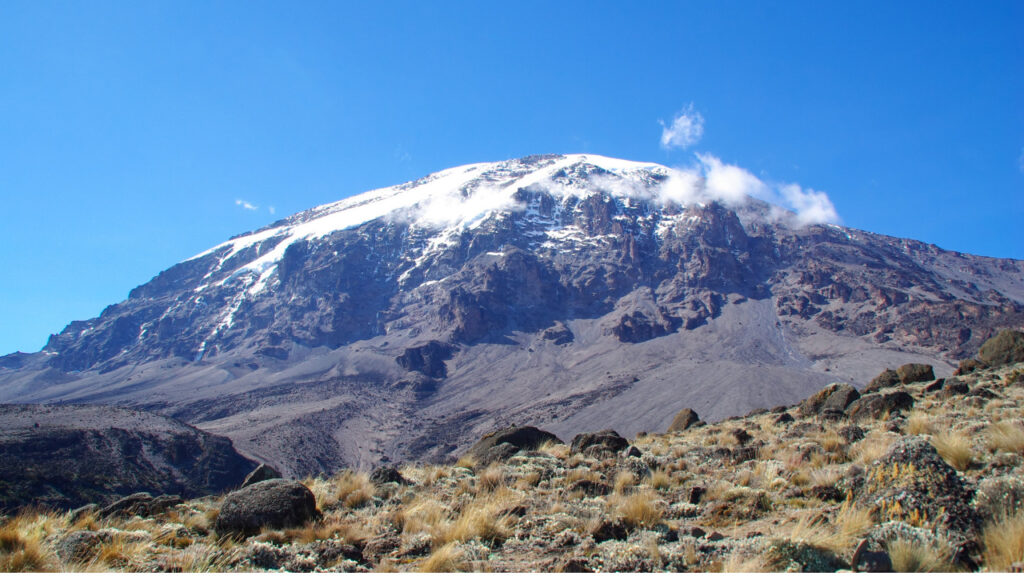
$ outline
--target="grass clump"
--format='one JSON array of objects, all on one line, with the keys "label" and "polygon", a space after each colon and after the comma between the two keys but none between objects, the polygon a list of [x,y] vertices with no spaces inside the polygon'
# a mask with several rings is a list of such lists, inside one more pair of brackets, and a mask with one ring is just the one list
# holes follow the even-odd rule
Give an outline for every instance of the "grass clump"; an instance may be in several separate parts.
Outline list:
[{"label": "grass clump", "polygon": [[621,498],[615,510],[626,525],[635,528],[652,528],[661,522],[663,514],[652,493],[648,491],[641,491]]},{"label": "grass clump", "polygon": [[1002,518],[987,525],[983,533],[984,561],[989,571],[1008,572],[1014,563],[1024,562],[1024,512],[1018,512],[1012,516]]},{"label": "grass clump", "polygon": [[1024,427],[1017,423],[1003,420],[990,425],[987,432],[988,440],[988,447],[993,451],[1002,451],[1012,453],[1020,453],[1024,452]]},{"label": "grass clump", "polygon": [[896,540],[888,544],[887,548],[894,571],[903,573],[918,572],[953,572],[955,568],[952,563],[949,551],[938,546],[907,540]]},{"label": "grass clump", "polygon": [[949,431],[941,431],[932,437],[931,443],[942,458],[951,466],[960,471],[966,471],[972,465],[974,458],[970,438],[961,432]]}]

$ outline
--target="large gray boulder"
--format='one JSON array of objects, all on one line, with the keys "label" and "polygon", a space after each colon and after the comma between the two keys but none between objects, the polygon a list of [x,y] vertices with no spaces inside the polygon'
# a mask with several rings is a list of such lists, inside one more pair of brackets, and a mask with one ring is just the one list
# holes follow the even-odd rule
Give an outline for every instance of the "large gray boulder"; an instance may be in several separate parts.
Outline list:
[{"label": "large gray boulder", "polygon": [[300,483],[295,481],[282,479],[269,479],[231,493],[226,497],[222,505],[214,527],[218,533],[249,535],[258,533],[264,527],[279,529],[300,526],[319,517],[320,513],[316,507],[315,497],[310,490]]}]

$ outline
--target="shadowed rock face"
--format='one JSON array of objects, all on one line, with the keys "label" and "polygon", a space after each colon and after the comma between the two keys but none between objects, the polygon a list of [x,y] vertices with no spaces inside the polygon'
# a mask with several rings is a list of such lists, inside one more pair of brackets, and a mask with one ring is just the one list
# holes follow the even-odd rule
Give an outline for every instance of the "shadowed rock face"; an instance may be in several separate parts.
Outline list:
[{"label": "shadowed rock face", "polygon": [[447,458],[459,453],[488,430],[528,423],[566,437],[611,426],[625,434],[667,427],[678,410],[690,406],[709,421],[799,399],[833,381],[862,385],[882,367],[916,362],[934,365],[939,377],[1001,327],[1024,325],[1024,263],[946,252],[934,246],[835,226],[795,227],[755,200],[736,210],[714,202],[684,206],[657,199],[668,169],[585,157],[541,156],[467,168],[450,192],[458,199],[473,194],[507,195],[506,201],[475,219],[451,224],[417,216],[416,208],[338,226],[298,238],[289,235],[404,194],[421,194],[448,176],[437,176],[301,213],[169,268],[91,320],[72,322],[39,353],[0,358],[0,401],[118,403],[158,411],[226,436],[289,476],[331,471],[343,465],[371,468],[388,461]]},{"label": "shadowed rock face", "polygon": [[72,406],[0,405],[0,509],[10,509],[29,504],[39,504],[54,508],[70,509],[89,503],[105,504],[134,493],[173,494],[187,498],[216,493],[238,486],[256,464],[235,451],[229,439],[212,435],[165,417],[129,410],[99,406]]}]

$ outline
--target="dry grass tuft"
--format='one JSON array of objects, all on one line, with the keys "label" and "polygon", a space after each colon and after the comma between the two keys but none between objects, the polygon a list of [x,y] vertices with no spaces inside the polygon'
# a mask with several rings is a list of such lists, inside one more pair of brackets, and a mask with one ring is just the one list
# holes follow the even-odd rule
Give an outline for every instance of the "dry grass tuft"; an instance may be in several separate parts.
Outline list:
[{"label": "dry grass tuft", "polygon": [[441,542],[450,524],[450,509],[437,500],[425,495],[422,495],[394,515],[394,524],[405,534],[428,533],[435,542]]},{"label": "dry grass tuft", "polygon": [[564,443],[551,441],[550,440],[545,442],[539,447],[539,451],[560,460],[564,460],[570,455],[570,446]]},{"label": "dry grass tuft", "polygon": [[615,494],[623,494],[630,490],[634,486],[636,485],[637,481],[636,477],[631,473],[627,471],[620,471],[615,477],[613,485]]},{"label": "dry grass tuft", "polygon": [[900,437],[896,434],[883,432],[871,432],[860,441],[856,443],[853,453],[856,462],[861,464],[868,465],[879,459],[886,454],[894,442]]},{"label": "dry grass tuft", "polygon": [[670,489],[673,485],[672,478],[667,472],[660,470],[655,470],[647,480],[647,484],[652,488],[656,490],[662,491]]},{"label": "dry grass tuft", "polygon": [[497,463],[493,463],[478,475],[477,482],[478,489],[482,492],[491,492],[505,485],[505,480],[501,465]]},{"label": "dry grass tuft", "polygon": [[628,496],[622,497],[616,507],[616,511],[626,525],[635,528],[652,528],[661,522],[663,514],[655,499],[654,494],[648,491],[640,491]]},{"label": "dry grass tuft", "polygon": [[969,468],[973,461],[973,453],[970,438],[961,432],[951,431],[941,431],[932,437],[931,443],[942,458],[951,466],[960,471],[965,471]]},{"label": "dry grass tuft", "polygon": [[1012,453],[1024,453],[1024,427],[1017,423],[1003,420],[994,423],[990,425],[987,432],[988,440],[988,447],[993,451],[1002,451]]},{"label": "dry grass tuft", "polygon": [[350,470],[345,470],[337,476],[334,482],[334,497],[336,501],[351,509],[359,508],[371,500],[375,494],[375,486],[371,483],[367,474],[355,472]]},{"label": "dry grass tuft", "polygon": [[1000,572],[1008,572],[1012,564],[1024,561],[1024,512],[1018,512],[1016,515],[996,521],[986,526],[983,535],[984,555],[985,565],[989,571]]},{"label": "dry grass tuft", "polygon": [[434,573],[460,572],[469,571],[471,567],[470,563],[465,560],[464,555],[455,542],[451,542],[434,551],[430,556],[425,559],[418,569],[419,572]]},{"label": "dry grass tuft", "polygon": [[919,410],[912,410],[909,414],[907,418],[906,430],[907,434],[916,435],[933,434],[935,430],[932,417],[926,412]]},{"label": "dry grass tuft", "polygon": [[506,539],[510,531],[510,521],[508,516],[501,513],[501,505],[488,499],[484,501],[475,501],[466,507],[443,535],[441,540],[445,543],[470,541],[476,539],[489,544],[500,543]]},{"label": "dry grass tuft", "polygon": [[903,573],[922,572],[953,572],[954,568],[949,551],[922,543],[899,540],[888,543],[888,550],[894,571]]}]

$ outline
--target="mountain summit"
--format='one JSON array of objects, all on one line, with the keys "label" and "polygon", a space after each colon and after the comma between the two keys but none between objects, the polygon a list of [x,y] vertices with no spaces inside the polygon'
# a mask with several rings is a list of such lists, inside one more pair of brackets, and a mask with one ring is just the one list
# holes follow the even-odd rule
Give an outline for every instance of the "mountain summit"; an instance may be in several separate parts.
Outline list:
[{"label": "mountain summit", "polygon": [[538,425],[563,437],[612,425],[624,434],[664,428],[680,408],[691,407],[711,420],[798,400],[829,381],[864,383],[882,367],[924,360],[946,374],[1000,327],[1024,325],[1024,262],[947,252],[933,246],[828,224],[725,189],[708,175],[591,155],[548,155],[452,168],[412,182],[366,193],[306,211],[218,245],[161,273],[92,320],[72,322],[39,353],[0,357],[0,401],[120,404],[160,412],[232,439],[240,450],[294,475],[400,460],[446,457],[493,428],[513,423]]}]

